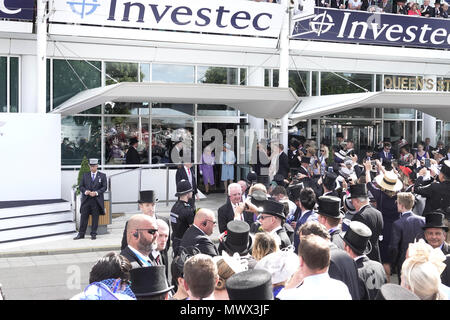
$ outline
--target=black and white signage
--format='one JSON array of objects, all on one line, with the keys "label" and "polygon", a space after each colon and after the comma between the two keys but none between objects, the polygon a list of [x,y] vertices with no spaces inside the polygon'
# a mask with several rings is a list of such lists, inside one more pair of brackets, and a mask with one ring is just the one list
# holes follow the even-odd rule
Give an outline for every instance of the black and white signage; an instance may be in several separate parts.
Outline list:
[{"label": "black and white signage", "polygon": [[193,1],[179,0],[138,0],[134,1],[124,0],[62,0],[55,2],[55,11],[50,19],[50,23],[57,23],[124,28],[135,28],[150,30],[172,30],[224,34],[275,37],[279,35],[284,13],[281,6],[275,3],[266,3],[241,0],[220,1],[216,0],[197,0]]}]

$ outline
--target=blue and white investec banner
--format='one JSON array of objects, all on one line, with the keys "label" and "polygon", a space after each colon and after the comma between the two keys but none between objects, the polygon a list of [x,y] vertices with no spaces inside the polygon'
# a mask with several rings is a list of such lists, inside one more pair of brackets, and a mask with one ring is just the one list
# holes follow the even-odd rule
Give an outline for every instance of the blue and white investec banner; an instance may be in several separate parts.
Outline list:
[{"label": "blue and white investec banner", "polygon": [[283,10],[281,6],[275,3],[266,3],[242,0],[230,0],[226,1],[212,0],[99,0],[59,0],[54,2],[55,13],[50,17],[50,23],[58,23],[125,28],[160,30],[171,30],[260,36],[277,37],[280,31],[283,17]]},{"label": "blue and white investec banner", "polygon": [[33,21],[35,4],[35,0],[0,0],[0,18],[11,19],[16,19],[28,21]]},{"label": "blue and white investec banner", "polygon": [[362,43],[392,46],[403,46],[437,48],[446,49],[450,48],[450,19],[445,19],[429,18],[390,14],[322,8],[315,8],[314,14],[306,17],[301,17],[295,21],[292,27],[292,39],[324,40],[324,41]]}]

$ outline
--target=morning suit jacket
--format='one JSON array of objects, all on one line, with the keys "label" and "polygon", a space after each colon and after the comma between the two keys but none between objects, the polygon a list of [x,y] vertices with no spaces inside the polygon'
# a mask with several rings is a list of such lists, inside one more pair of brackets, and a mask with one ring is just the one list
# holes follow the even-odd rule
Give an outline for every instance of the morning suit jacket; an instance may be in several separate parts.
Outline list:
[{"label": "morning suit jacket", "polygon": [[[184,166],[182,166],[176,170],[176,184],[178,184],[182,179],[189,181],[189,179]],[[189,169],[191,173],[192,181],[193,196],[194,196],[198,193],[196,180],[194,172],[195,171],[191,168]]]},{"label": "morning suit jacket", "polygon": [[331,237],[330,241],[336,245],[339,249],[346,250],[343,248],[345,248],[343,239],[341,236],[342,231],[340,228],[336,228],[330,232],[330,237]]},{"label": "morning suit jacket", "polygon": [[283,249],[291,245],[291,240],[283,226],[282,225],[281,229],[280,229],[276,231],[277,235],[280,237],[281,243],[279,249]]},{"label": "morning suit jacket", "polygon": [[424,11],[424,5],[421,5],[420,7],[421,15],[424,16],[428,14],[431,17],[433,13],[433,8],[431,6],[427,6],[427,7]]},{"label": "morning suit jacket", "polygon": [[366,205],[358,212],[353,217],[352,221],[358,221],[363,223],[368,226],[372,233],[370,241],[372,248],[371,252],[367,256],[372,260],[376,261],[381,262],[379,247],[379,237],[382,233],[384,225],[382,216],[381,212],[374,208],[370,205]]},{"label": "morning suit jacket", "polygon": [[383,284],[387,283],[387,279],[386,274],[384,268],[382,264],[378,262],[370,260],[367,256],[364,255],[356,260],[356,264],[358,269],[358,273],[365,286],[367,290],[368,296],[362,297],[363,300],[374,300],[379,290]]},{"label": "morning suit jacket", "polygon": [[391,152],[388,152],[386,157],[384,150],[382,148],[382,150],[378,152],[378,158],[382,163],[383,159],[388,160],[392,160],[393,158],[393,156]]},{"label": "morning suit jacket", "polygon": [[215,246],[211,240],[204,232],[194,225],[191,225],[188,229],[183,236],[182,241],[181,239],[180,247],[185,248],[193,246],[200,250],[201,253],[206,254],[211,256],[215,256],[219,255],[217,248]]},{"label": "morning suit jacket", "polygon": [[433,182],[427,185],[421,185],[417,186],[423,180],[418,178],[416,182],[416,186],[414,187],[414,193],[423,196],[427,199],[425,207],[423,214],[425,215],[430,212],[438,209],[442,209],[445,211],[450,205],[450,181],[438,182]]},{"label": "morning suit jacket", "polygon": [[387,1],[385,5],[382,1],[377,5],[384,11],[382,12],[388,13],[392,13],[392,3],[391,5],[390,1]]},{"label": "morning suit jacket", "polygon": [[281,152],[278,158],[278,170],[276,174],[280,174],[286,179],[288,178],[288,174],[290,169],[288,156],[283,152]]},{"label": "morning suit jacket", "polygon": [[[130,263],[131,264],[133,269],[136,268],[143,267],[147,266],[143,264],[143,263],[128,246],[121,250],[120,255],[124,256]],[[152,265],[154,265],[153,262]]]},{"label": "morning suit jacket", "polygon": [[297,168],[301,166],[301,163],[299,159],[298,158],[299,153],[298,150],[293,151],[289,150],[288,155],[288,163],[290,168]]},{"label": "morning suit jacket", "polygon": [[328,271],[330,277],[334,279],[342,281],[346,284],[351,295],[353,300],[361,300],[360,289],[360,282],[357,267],[355,261],[344,251],[335,246],[333,243],[330,243],[330,265]]},{"label": "morning suit jacket", "polygon": [[391,239],[389,246],[389,251],[391,255],[392,259],[393,266],[397,267],[397,271],[400,271],[406,256],[406,252],[409,246],[409,243],[413,243],[415,239],[419,239],[423,237],[423,230],[422,228],[425,224],[425,218],[417,215],[411,212],[406,212],[398,219],[393,223]]},{"label": "morning suit jacket", "polygon": [[446,255],[450,254],[450,248],[449,246],[445,241],[441,249],[445,255]]},{"label": "morning suit jacket", "polygon": [[130,146],[126,154],[126,164],[140,164],[140,157],[138,151],[132,146]]},{"label": "morning suit jacket", "polygon": [[[231,203],[229,199],[230,198],[228,198],[226,203],[219,208],[218,211],[218,224],[219,232],[222,233],[227,230],[227,223],[234,220],[234,211]],[[245,211],[242,212],[244,221],[248,223],[250,227],[253,223],[253,213]]]},{"label": "morning suit jacket", "polygon": [[441,280],[442,284],[447,285],[445,286],[450,286],[450,254],[447,254],[445,263],[447,266],[441,274]]},{"label": "morning suit jacket", "polygon": [[81,200],[80,213],[90,213],[88,212],[84,212],[83,206],[88,199],[93,198],[84,194],[86,190],[97,192],[98,194],[97,196],[93,197],[100,207],[101,209],[100,215],[105,215],[104,202],[104,193],[107,189],[107,179],[106,174],[101,172],[97,171],[96,176],[94,181],[92,181],[92,177],[91,172],[87,173],[84,173],[79,187],[81,194]]}]

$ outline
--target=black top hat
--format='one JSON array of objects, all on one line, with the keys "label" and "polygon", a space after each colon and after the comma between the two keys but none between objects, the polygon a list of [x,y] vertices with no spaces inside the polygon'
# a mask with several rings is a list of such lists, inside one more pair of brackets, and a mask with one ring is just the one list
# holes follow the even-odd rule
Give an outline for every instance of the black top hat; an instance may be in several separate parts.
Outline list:
[{"label": "black top hat", "polygon": [[444,220],[445,217],[444,214],[438,211],[434,211],[425,215],[425,220],[426,222],[422,229],[433,228],[441,228],[448,232],[448,226],[445,225]]},{"label": "black top hat", "polygon": [[279,202],[274,200],[268,199],[263,202],[262,206],[263,210],[259,213],[265,213],[271,215],[276,216],[282,219],[286,218],[284,214],[284,206],[283,204]]},{"label": "black top hat", "polygon": [[304,184],[302,183],[297,183],[297,184],[289,186],[287,190],[289,195],[289,200],[293,201],[294,202],[300,198],[300,193],[303,188],[304,188]]},{"label": "black top hat", "polygon": [[350,193],[350,198],[368,197],[368,192],[366,184],[357,184],[353,185],[350,185],[349,191]]},{"label": "black top hat", "polygon": [[130,145],[134,145],[134,144],[138,143],[138,139],[136,137],[132,137],[131,139],[130,137],[129,143]]},{"label": "black top hat", "polygon": [[236,273],[226,280],[226,287],[230,300],[273,300],[273,291],[272,287],[271,274],[267,271],[263,269],[254,269]]},{"label": "black top hat", "polygon": [[337,132],[336,134],[336,138],[344,138],[343,133],[341,132]]},{"label": "black top hat", "polygon": [[450,160],[445,160],[442,164],[440,171],[441,172],[448,178],[450,178]]},{"label": "black top hat", "polygon": [[167,281],[165,273],[165,267],[161,265],[146,267],[139,268],[135,268],[130,271],[131,289],[136,297],[152,296],[170,291],[174,286],[169,287]]},{"label": "black top hat", "polygon": [[391,142],[391,138],[390,137],[386,137],[383,139],[383,143],[389,142],[390,143]]},{"label": "black top hat", "polygon": [[342,235],[340,235],[345,243],[358,255],[367,254],[371,251],[370,243],[369,240],[372,235],[372,232],[368,226],[358,221],[351,221],[348,230]]},{"label": "black top hat", "polygon": [[322,196],[318,198],[318,214],[333,218],[342,218],[343,216],[340,211],[341,202],[340,198],[332,196]]},{"label": "black top hat", "polygon": [[336,187],[336,183],[337,175],[334,173],[329,172],[325,172],[325,175],[323,179],[323,185],[329,190],[334,190]]},{"label": "black top hat", "polygon": [[192,191],[193,190],[191,185],[189,181],[184,179],[180,181],[179,181],[177,185],[177,191],[175,195],[177,197]]},{"label": "black top hat", "polygon": [[227,223],[227,232],[223,239],[223,245],[225,248],[231,255],[237,252],[241,255],[246,255],[250,250],[252,246],[252,239],[250,235],[250,226],[244,221],[237,220],[233,220]]},{"label": "black top hat", "polygon": [[138,201],[138,203],[154,203],[160,201],[154,197],[155,195],[153,190],[143,190],[145,191],[140,191],[140,197]]},{"label": "black top hat", "polygon": [[420,298],[411,291],[399,285],[391,283],[387,283],[383,285],[382,285],[375,298],[375,300],[420,300]]},{"label": "black top hat", "polygon": [[301,158],[301,163],[305,163],[310,164],[310,162],[311,158],[309,157],[304,156],[302,157]]},{"label": "black top hat", "polygon": [[435,4],[441,4],[441,0],[435,0]]},{"label": "black top hat", "polygon": [[247,182],[251,183],[255,181],[257,181],[257,175],[254,171],[250,171],[247,175]]},{"label": "black top hat", "polygon": [[273,179],[273,181],[274,181],[279,185],[283,185],[284,187],[284,176],[281,174],[276,174]]}]

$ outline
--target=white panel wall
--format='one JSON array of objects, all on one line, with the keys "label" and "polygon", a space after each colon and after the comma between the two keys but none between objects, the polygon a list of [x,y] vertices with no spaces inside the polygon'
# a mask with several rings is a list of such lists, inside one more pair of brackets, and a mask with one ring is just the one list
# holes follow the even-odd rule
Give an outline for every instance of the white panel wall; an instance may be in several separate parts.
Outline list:
[{"label": "white panel wall", "polygon": [[61,198],[61,146],[61,122],[60,115],[38,114],[27,114],[0,114],[0,201],[29,200],[56,199]]}]

